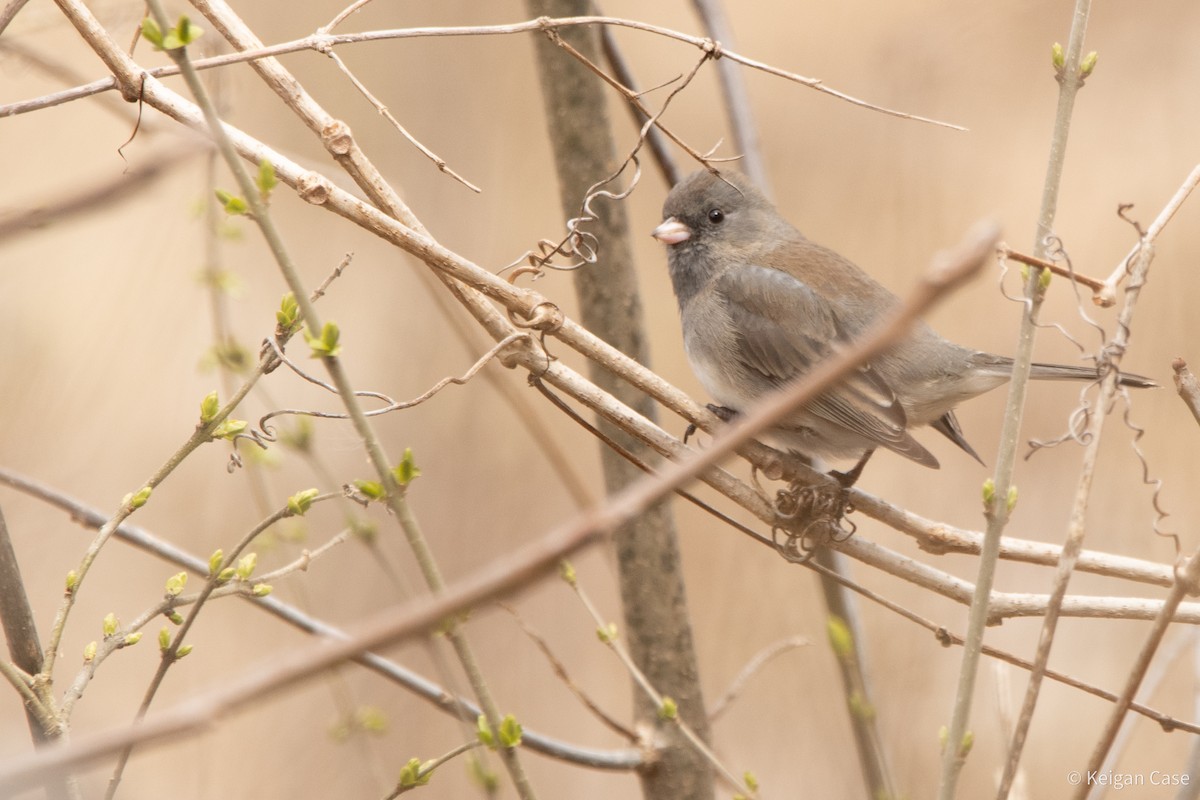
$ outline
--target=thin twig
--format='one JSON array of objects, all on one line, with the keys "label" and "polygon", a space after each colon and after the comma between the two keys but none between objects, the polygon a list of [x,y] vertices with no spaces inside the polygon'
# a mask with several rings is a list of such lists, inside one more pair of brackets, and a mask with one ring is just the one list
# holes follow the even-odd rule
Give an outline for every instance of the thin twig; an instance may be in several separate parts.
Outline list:
[{"label": "thin twig", "polygon": [[711,704],[709,715],[710,721],[716,721],[733,703],[749,681],[771,660],[793,649],[809,646],[811,642],[804,636],[791,636],[772,643],[755,654],[737,674],[720,698]]}]

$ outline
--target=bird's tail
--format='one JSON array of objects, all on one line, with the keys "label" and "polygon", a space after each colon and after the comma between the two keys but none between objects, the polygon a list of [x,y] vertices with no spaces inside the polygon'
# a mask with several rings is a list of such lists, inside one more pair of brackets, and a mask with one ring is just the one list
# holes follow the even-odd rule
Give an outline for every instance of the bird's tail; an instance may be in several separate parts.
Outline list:
[{"label": "bird's tail", "polygon": [[[1041,363],[1032,363],[1031,368],[1031,378],[1042,380],[1097,380],[1102,376],[1098,368],[1089,366],[1077,366]],[[1121,372],[1119,376],[1119,385],[1137,388],[1154,388],[1160,385],[1151,379],[1135,374]]]}]

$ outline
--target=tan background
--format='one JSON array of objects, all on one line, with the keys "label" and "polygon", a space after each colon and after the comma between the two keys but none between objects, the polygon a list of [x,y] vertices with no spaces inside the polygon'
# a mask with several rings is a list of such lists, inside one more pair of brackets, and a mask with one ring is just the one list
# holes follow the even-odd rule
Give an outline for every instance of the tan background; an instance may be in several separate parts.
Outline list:
[{"label": "tan background", "polygon": [[[764,74],[746,73],[780,209],[815,239],[843,252],[900,292],[977,218],[996,217],[1013,247],[1030,249],[1056,95],[1048,50],[1068,35],[1070,2],[955,3],[762,3],[731,8],[740,52],[878,103],[966,125],[963,134],[871,113]],[[213,340],[208,298],[201,286],[203,167],[193,159],[137,199],[0,243],[0,462],[109,512],[148,477],[192,430],[199,399],[221,381],[197,366]],[[339,51],[413,133],[486,191],[477,196],[443,176],[381,121],[325,58],[307,52],[286,62],[328,110],[349,121],[362,144],[443,244],[494,269],[562,229],[529,36],[380,42]],[[715,699],[754,651],[782,637],[803,633],[814,643],[766,667],[715,729],[715,748],[734,770],[753,769],[769,797],[856,797],[861,789],[813,578],[686,506],[676,505],[705,691]],[[1178,1],[1096,7],[1086,44],[1101,62],[1077,104],[1057,227],[1080,271],[1105,276],[1134,242],[1114,210],[1122,202],[1146,225],[1197,161],[1200,5]],[[460,742],[465,732],[421,702],[354,667],[323,680],[234,716],[215,731],[133,759],[123,797],[380,797],[409,756],[433,757]],[[394,458],[411,445],[425,474],[411,495],[445,573],[453,578],[534,537],[573,510],[561,485],[493,391],[479,380],[379,423]],[[471,363],[412,276],[422,266],[281,190],[273,208],[310,285],[318,284],[348,250],[356,257],[321,307],[342,325],[346,359],[357,386],[408,398]],[[878,717],[899,783],[910,797],[931,796],[938,776],[937,728],[948,720],[961,651],[870,605],[863,609]],[[111,94],[0,121],[1,213],[18,212],[118,176],[136,110]],[[469,629],[502,706],[531,728],[594,747],[622,744],[581,710],[504,612],[482,611]],[[227,475],[225,446],[205,447],[163,486],[135,521],[199,555],[230,544],[260,517],[246,472]],[[1200,236],[1194,204],[1164,234],[1125,366],[1169,385],[1172,357],[1199,358],[1193,298]],[[195,631],[196,651],[169,676],[156,710],[270,659],[304,640],[236,601],[214,603]],[[1170,543],[1151,534],[1151,498],[1118,417],[1110,425],[1091,510],[1088,546],[1163,561],[1174,556]],[[551,580],[521,597],[520,613],[549,639],[579,685],[618,717],[628,714],[629,682],[565,587]],[[923,515],[977,529],[983,469],[932,435],[924,435],[945,468],[929,472],[885,454],[872,463],[862,485]],[[171,568],[116,543],[102,554],[73,615],[57,680],[67,683],[107,611],[130,620],[158,597]],[[1063,797],[1067,770],[1083,765],[1107,706],[1078,692],[1047,685],[1024,758],[1030,798]],[[58,513],[7,490],[0,495],[40,623],[45,627],[89,536]],[[1195,544],[1195,425],[1170,388],[1138,394],[1134,417],[1148,429],[1142,444],[1185,545]],[[661,248],[648,237],[666,189],[651,169],[629,202],[656,369],[701,398],[684,360]],[[347,626],[399,597],[370,550],[352,543],[276,590]],[[1080,450],[1067,445],[1019,464],[1015,535],[1061,541]],[[1147,624],[1068,620],[1061,628],[1051,665],[1109,688],[1118,688]],[[237,125],[332,176],[320,147],[243,65],[228,70],[229,119]],[[931,319],[951,339],[1011,354],[1020,308],[1000,296],[995,268]],[[107,661],[76,710],[74,731],[105,728],[128,721],[158,657],[149,640]],[[221,244],[225,264],[240,277],[233,327],[251,349],[270,329],[283,284],[249,225],[241,242]],[[527,17],[521,3],[376,3],[343,29],[517,21]],[[50,4],[33,2],[5,35],[70,64],[87,81],[105,73]],[[993,667],[985,661],[972,727],[977,737],[960,796],[986,796],[1003,753]],[[595,798],[633,795],[633,777],[584,771],[531,754],[525,758],[543,797]],[[702,150],[727,137],[714,72],[708,67],[671,110],[667,123]],[[264,41],[305,36],[337,12],[337,3],[253,3],[242,11]],[[695,51],[656,36],[618,32],[645,87],[690,70]],[[1122,771],[1182,770],[1192,739],[1139,720]],[[955,631],[965,629],[965,609],[859,567],[862,582]],[[388,714],[388,734],[338,745],[327,735],[341,692]],[[1024,433],[1056,437],[1077,400],[1075,387],[1035,386]],[[338,482],[367,475],[367,465],[347,424],[322,422],[317,438]],[[10,55],[0,53],[0,103],[33,97],[64,86]],[[278,373],[241,417],[279,406],[335,408],[337,403]],[[991,463],[1004,399],[998,391],[961,411],[967,436]],[[690,4],[613,2],[604,11],[697,33]],[[582,581],[608,615],[619,619],[609,555],[595,551],[577,560]],[[547,407],[537,406],[587,478],[598,486],[596,445]],[[1151,703],[1174,715],[1193,717],[1191,666],[1177,662]],[[125,151],[134,166],[179,143],[172,125],[147,111],[142,133]],[[860,534],[970,579],[973,559],[921,555],[896,533],[860,519]],[[266,477],[269,506],[317,480],[291,455]],[[0,754],[30,749],[20,705],[9,691],[0,702]],[[1064,282],[1056,282],[1043,317],[1093,344]],[[989,631],[989,641],[1029,655],[1040,624],[1024,619]],[[123,42],[131,35],[141,4],[101,2],[95,10]],[[1049,570],[1002,566],[999,589],[1046,592]],[[379,549],[418,586],[398,530],[380,518]],[[460,797],[468,783],[454,763],[423,792],[432,797]],[[330,504],[307,520],[312,544],[336,531],[342,515]],[[571,275],[551,274],[536,288],[573,310]],[[1040,360],[1074,360],[1074,348],[1051,330],[1038,343]],[[1135,590],[1080,576],[1072,591],[1111,594]],[[625,110],[609,103],[622,150],[635,138]],[[408,646],[393,655],[433,677],[422,649]],[[259,548],[264,569],[287,560],[290,550]],[[1025,676],[1012,674],[1007,692],[1018,703]],[[108,774],[98,769],[84,784],[95,792]]]}]

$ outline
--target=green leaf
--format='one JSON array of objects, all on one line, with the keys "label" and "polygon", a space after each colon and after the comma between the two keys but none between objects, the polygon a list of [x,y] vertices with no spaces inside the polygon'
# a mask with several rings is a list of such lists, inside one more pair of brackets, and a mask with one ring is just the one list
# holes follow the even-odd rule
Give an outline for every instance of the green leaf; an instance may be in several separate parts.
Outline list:
[{"label": "green leaf", "polygon": [[415,479],[421,475],[421,471],[415,464],[413,453],[411,448],[406,448],[401,461],[393,470],[393,474],[397,482],[400,486],[405,487]]},{"label": "green leaf", "polygon": [[83,659],[85,663],[89,663],[93,661],[96,655],[98,647],[98,643],[95,641],[91,642],[85,646],[83,654]]},{"label": "green leaf", "polygon": [[114,613],[110,612],[103,618],[102,625],[103,633],[106,639],[107,638],[115,634],[119,624],[117,619]]},{"label": "green leaf", "polygon": [[182,625],[184,619],[180,613],[176,610],[173,609],[164,615],[176,626]]},{"label": "green leaf", "polygon": [[658,711],[659,717],[665,720],[672,720],[677,718],[678,714],[678,708],[676,703],[670,696],[664,696]]},{"label": "green leaf", "polygon": [[149,15],[143,18],[141,26],[142,36],[153,45],[156,50],[163,50],[163,35],[161,30],[155,21]]},{"label": "green leaf", "polygon": [[1065,51],[1061,43],[1055,42],[1052,46],[1052,63],[1056,70],[1057,71],[1061,71],[1065,65]]},{"label": "green leaf", "polygon": [[239,580],[247,580],[253,573],[257,565],[257,557],[256,553],[249,553],[237,562],[235,573]]},{"label": "green leaf", "polygon": [[214,193],[216,197],[221,204],[226,213],[230,215],[245,215],[248,210],[248,206],[246,202],[243,198],[233,195],[221,189],[217,189]]},{"label": "green leaf", "polygon": [[326,322],[317,336],[312,335],[307,328],[304,332],[305,338],[311,349],[311,358],[326,358],[333,357],[339,354],[341,349],[339,344],[340,330],[334,322]]},{"label": "green leaf", "polygon": [[417,758],[412,758],[405,764],[400,773],[399,780],[399,786],[406,789],[427,784],[432,776],[433,769],[426,769],[430,762],[423,763]]},{"label": "green leaf", "polygon": [[490,748],[495,746],[495,738],[492,732],[485,716],[480,714],[477,719],[477,723],[476,734],[479,741],[486,746]]},{"label": "green leaf", "polygon": [[287,507],[291,514],[296,515],[303,516],[311,506],[314,500],[319,494],[319,490],[315,488],[311,488],[294,494],[287,500]]},{"label": "green leaf", "polygon": [[158,642],[161,652],[165,652],[169,649],[171,642],[171,635],[169,629],[164,626],[160,631],[158,637]]},{"label": "green leaf", "polygon": [[508,714],[502,720],[499,730],[499,739],[501,744],[507,748],[512,748],[520,745],[523,731],[522,727],[516,720],[514,715]]},{"label": "green leaf", "polygon": [[283,296],[279,309],[276,313],[277,324],[280,335],[289,335],[294,332],[300,321],[300,316],[298,304],[293,293],[289,292]]},{"label": "green leaf", "polygon": [[143,635],[141,631],[136,631],[125,636],[121,646],[132,646],[137,644],[141,639]]},{"label": "green leaf", "polygon": [[193,645],[189,644],[186,644],[179,647],[176,651],[176,660],[179,660],[185,657],[193,651]]},{"label": "green leaf", "polygon": [[213,430],[211,435],[213,439],[222,439],[231,440],[238,435],[244,432],[249,423],[243,420],[230,419],[226,419],[216,426]]},{"label": "green leaf", "polygon": [[201,420],[202,424],[207,424],[215,418],[220,409],[218,392],[214,390],[204,397],[200,406],[201,412]]},{"label": "green leaf", "polygon": [[135,493],[128,494],[123,498],[122,505],[127,505],[134,509],[140,508],[145,505],[152,493],[152,488],[148,486],[144,486]]},{"label": "green leaf", "polygon": [[360,479],[353,482],[356,489],[370,500],[376,501],[382,499],[385,495],[385,491],[382,485],[375,481]]},{"label": "green leaf", "polygon": [[209,574],[212,575],[216,574],[220,569],[224,559],[223,550],[219,548],[213,552],[208,562]]},{"label": "green leaf", "polygon": [[165,592],[168,597],[176,597],[181,594],[187,583],[188,575],[186,572],[180,572],[170,577],[167,581],[165,587]]},{"label": "green leaf", "polygon": [[854,649],[853,635],[845,621],[837,616],[831,615],[827,620],[827,633],[832,648],[838,659],[844,662],[852,657]]},{"label": "green leaf", "polygon": [[255,183],[264,202],[268,200],[272,190],[277,186],[278,182],[274,166],[265,158],[260,161]]},{"label": "green leaf", "polygon": [[1094,70],[1098,61],[1098,53],[1095,51],[1091,51],[1080,61],[1080,78],[1087,78]]},{"label": "green leaf", "polygon": [[252,593],[255,597],[264,597],[268,595],[273,591],[273,587],[271,585],[263,583],[258,583],[253,586]]},{"label": "green leaf", "polygon": [[204,30],[192,24],[186,15],[181,15],[178,23],[175,29],[176,36],[183,46],[190,44],[203,35]]}]

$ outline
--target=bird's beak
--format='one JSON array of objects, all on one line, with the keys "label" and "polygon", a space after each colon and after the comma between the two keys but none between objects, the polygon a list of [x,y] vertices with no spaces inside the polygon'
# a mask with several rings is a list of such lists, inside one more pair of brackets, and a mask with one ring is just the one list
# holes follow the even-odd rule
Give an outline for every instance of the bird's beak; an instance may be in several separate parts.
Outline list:
[{"label": "bird's beak", "polygon": [[669,217],[652,231],[652,236],[666,245],[674,245],[688,240],[692,234],[691,229],[685,224],[673,217]]}]

